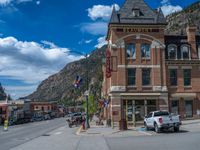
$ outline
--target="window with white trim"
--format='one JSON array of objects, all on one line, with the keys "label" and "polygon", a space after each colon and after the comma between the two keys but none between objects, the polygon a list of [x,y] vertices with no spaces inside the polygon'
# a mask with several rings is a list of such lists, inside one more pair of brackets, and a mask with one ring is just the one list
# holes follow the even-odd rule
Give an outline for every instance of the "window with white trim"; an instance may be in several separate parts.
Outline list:
[{"label": "window with white trim", "polygon": [[181,58],[184,59],[190,59],[191,58],[190,55],[190,46],[188,45],[182,45],[181,48]]},{"label": "window with white trim", "polygon": [[142,58],[146,58],[150,59],[150,44],[143,43],[142,45],[141,43],[141,54]]},{"label": "window with white trim", "polygon": [[177,59],[177,46],[173,44],[170,44],[168,47],[168,59]]},{"label": "window with white trim", "polygon": [[130,43],[126,45],[126,52],[127,58],[131,58],[136,59],[136,53],[135,44],[134,43]]}]

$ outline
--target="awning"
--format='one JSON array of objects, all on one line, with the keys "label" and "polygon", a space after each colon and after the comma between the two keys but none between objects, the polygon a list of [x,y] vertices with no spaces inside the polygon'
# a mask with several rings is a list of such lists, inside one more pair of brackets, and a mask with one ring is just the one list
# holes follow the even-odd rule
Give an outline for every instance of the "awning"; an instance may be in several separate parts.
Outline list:
[{"label": "awning", "polygon": [[196,96],[196,93],[175,93],[170,95],[172,96],[170,97],[175,98],[196,98],[197,94]]},{"label": "awning", "polygon": [[124,96],[161,96],[161,93],[122,93],[119,95]]}]

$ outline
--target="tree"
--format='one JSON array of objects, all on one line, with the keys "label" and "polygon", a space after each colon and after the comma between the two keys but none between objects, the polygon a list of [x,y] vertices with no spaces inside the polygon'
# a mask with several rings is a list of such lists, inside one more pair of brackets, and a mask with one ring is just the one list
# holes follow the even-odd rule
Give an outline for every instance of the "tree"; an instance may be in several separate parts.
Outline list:
[{"label": "tree", "polygon": [[[88,107],[89,111],[88,109],[89,116],[93,116],[93,114],[97,111],[97,107],[96,103],[94,99],[94,95],[90,94],[88,98]],[[84,101],[83,106],[86,112],[86,101]]]}]

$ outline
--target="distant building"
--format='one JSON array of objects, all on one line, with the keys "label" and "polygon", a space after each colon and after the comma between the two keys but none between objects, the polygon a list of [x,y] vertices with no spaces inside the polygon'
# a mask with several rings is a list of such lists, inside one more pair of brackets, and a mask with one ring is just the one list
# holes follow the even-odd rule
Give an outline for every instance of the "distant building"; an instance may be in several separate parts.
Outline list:
[{"label": "distant building", "polygon": [[126,120],[130,126],[137,122],[142,122],[145,115],[152,111],[159,110],[168,110],[172,113],[176,114],[180,114],[182,118],[197,118],[200,114],[200,36],[196,34],[196,26],[189,26],[187,29],[187,35],[165,35],[164,31],[167,24],[161,9],[155,10],[151,9],[143,0],[126,0],[125,2],[119,11],[113,10],[107,34],[108,47],[106,53],[106,63],[103,67],[104,77],[102,94],[106,99],[110,99],[110,106],[107,111],[107,118],[110,118],[114,122],[119,123],[120,120]]}]

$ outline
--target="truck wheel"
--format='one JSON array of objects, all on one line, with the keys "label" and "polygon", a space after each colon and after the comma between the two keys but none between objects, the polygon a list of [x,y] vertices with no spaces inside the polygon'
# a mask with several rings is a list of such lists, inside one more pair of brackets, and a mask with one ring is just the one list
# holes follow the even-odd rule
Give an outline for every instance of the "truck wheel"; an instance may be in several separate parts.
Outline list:
[{"label": "truck wheel", "polygon": [[144,123],[145,130],[148,131],[149,129],[146,123]]},{"label": "truck wheel", "polygon": [[160,133],[160,129],[156,123],[155,122],[154,127],[156,133]]},{"label": "truck wheel", "polygon": [[179,132],[180,128],[179,125],[178,127],[174,127],[174,132]]}]

